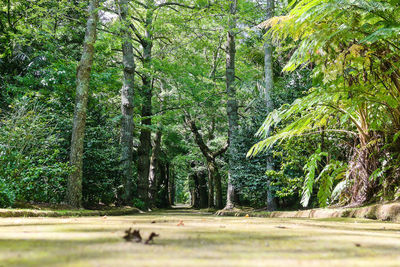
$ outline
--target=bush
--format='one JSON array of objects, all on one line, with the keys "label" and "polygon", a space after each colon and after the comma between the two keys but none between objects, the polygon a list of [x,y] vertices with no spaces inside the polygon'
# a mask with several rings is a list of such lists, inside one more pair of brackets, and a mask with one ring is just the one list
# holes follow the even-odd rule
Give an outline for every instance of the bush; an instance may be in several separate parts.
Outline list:
[{"label": "bush", "polygon": [[5,180],[0,178],[0,207],[4,208],[12,206],[15,200],[15,194],[13,190],[6,184]]},{"label": "bush", "polygon": [[40,105],[34,100],[29,100],[26,96],[21,100],[16,102],[11,106],[11,110],[0,119],[0,178],[4,187],[6,194],[14,197],[8,197],[7,205],[12,205],[14,200],[55,203],[63,201],[65,196],[66,180],[70,172],[70,169],[67,162],[63,162],[60,158],[61,144],[62,138],[58,135],[56,121],[51,117],[52,111],[45,107]]}]

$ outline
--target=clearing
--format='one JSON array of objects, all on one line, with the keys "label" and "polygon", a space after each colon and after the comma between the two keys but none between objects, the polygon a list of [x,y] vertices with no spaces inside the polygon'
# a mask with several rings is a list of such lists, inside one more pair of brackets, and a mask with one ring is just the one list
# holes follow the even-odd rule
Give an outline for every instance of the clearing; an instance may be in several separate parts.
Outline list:
[{"label": "clearing", "polygon": [[[130,216],[109,217],[55,218],[0,218],[0,266],[177,266],[337,266],[400,266],[400,224],[387,223],[361,219],[331,219],[327,220],[307,219],[256,218],[238,217],[217,217],[208,213],[185,209],[174,209]],[[144,239],[152,232],[160,234],[153,245],[129,243],[122,239],[125,230],[130,227],[140,230]],[[181,219],[184,225],[178,226]]]}]

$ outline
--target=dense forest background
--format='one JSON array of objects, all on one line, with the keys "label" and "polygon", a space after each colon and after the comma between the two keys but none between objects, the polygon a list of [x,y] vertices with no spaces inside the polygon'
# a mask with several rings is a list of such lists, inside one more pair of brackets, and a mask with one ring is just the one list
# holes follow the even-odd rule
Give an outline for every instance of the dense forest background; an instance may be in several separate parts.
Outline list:
[{"label": "dense forest background", "polygon": [[189,203],[196,208],[228,208],[246,206],[271,210],[338,205],[356,206],[371,202],[396,200],[400,197],[400,104],[400,4],[398,0],[121,0],[57,0],[1,0],[0,15],[0,206],[9,207],[25,202],[58,204],[67,203],[75,207],[97,208],[106,205],[128,205],[140,208],[167,207],[175,203]]}]

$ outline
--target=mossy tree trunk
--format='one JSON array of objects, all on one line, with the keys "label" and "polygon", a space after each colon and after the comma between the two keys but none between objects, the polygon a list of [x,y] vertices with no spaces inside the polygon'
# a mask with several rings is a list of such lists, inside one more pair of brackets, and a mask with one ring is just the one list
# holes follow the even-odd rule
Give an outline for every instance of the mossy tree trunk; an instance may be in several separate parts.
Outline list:
[{"label": "mossy tree trunk", "polygon": [[149,195],[150,205],[154,207],[157,199],[157,188],[160,181],[159,157],[161,150],[162,132],[159,130],[156,134],[154,141],[150,163],[149,178]]},{"label": "mossy tree trunk", "polygon": [[237,0],[231,0],[230,2],[229,27],[227,35],[226,62],[226,90],[228,98],[227,105],[227,111],[229,126],[228,132],[229,148],[228,153],[229,157],[228,168],[228,180],[227,199],[225,209],[231,209],[236,205],[235,189],[232,181],[235,176],[235,163],[234,158],[238,152],[236,148],[237,147],[236,142],[238,131],[238,106],[236,96],[236,89],[234,84],[235,80],[235,68],[236,46],[235,36],[236,18]]},{"label": "mossy tree trunk", "polygon": [[85,37],[83,47],[83,51],[80,63],[77,70],[77,78],[75,110],[74,113],[72,135],[70,157],[70,165],[74,168],[68,179],[67,196],[67,200],[70,205],[78,208],[82,206],[82,178],[83,156],[83,149],[86,121],[87,105],[89,90],[89,83],[94,54],[94,46],[96,39],[96,29],[98,22],[98,0],[91,0],[88,9],[89,17],[87,21]]},{"label": "mossy tree trunk", "polygon": [[214,183],[215,195],[215,208],[220,209],[224,208],[223,207],[223,203],[222,188],[221,176],[219,172],[219,170],[215,161],[216,160],[214,160],[207,162],[208,166],[208,170],[210,175],[211,176]]},{"label": "mossy tree trunk", "polygon": [[172,206],[175,204],[175,179],[173,171],[169,163],[167,163],[166,166],[166,172],[168,179],[168,193],[169,205]]},{"label": "mossy tree trunk", "polygon": [[[265,81],[265,85],[264,90],[262,93],[262,97],[265,103],[266,107],[268,113],[273,111],[274,107],[271,96],[272,96],[272,91],[274,86],[273,73],[273,60],[272,53],[273,49],[270,41],[265,39],[264,46],[264,51],[265,55],[264,59],[265,69],[264,67]],[[276,204],[275,200],[271,186],[271,182],[269,179],[267,182],[267,198],[266,202],[268,210],[272,211],[276,209]],[[275,7],[274,0],[267,0],[267,19],[271,19],[274,15],[274,11]],[[266,167],[268,171],[273,169],[273,162],[272,155],[268,155]]]},{"label": "mossy tree trunk", "polygon": [[144,72],[142,75],[142,86],[141,90],[142,106],[141,110],[142,126],[140,136],[140,144],[138,150],[138,165],[137,169],[138,175],[138,196],[148,207],[149,203],[149,174],[150,166],[151,144],[151,131],[150,127],[152,123],[151,117],[152,115],[152,80],[151,73],[152,55],[153,41],[152,28],[154,9],[155,9],[154,0],[146,0],[146,14],[144,26],[145,30],[145,34],[140,41],[143,49],[143,62]]},{"label": "mossy tree trunk", "polygon": [[133,199],[133,130],[134,126],[133,121],[134,95],[134,87],[135,65],[133,48],[132,43],[132,37],[129,31],[128,10],[128,0],[120,0],[120,17],[122,24],[122,28],[123,42],[122,46],[123,58],[123,67],[124,76],[123,85],[121,91],[121,111],[122,115],[121,130],[121,157],[123,177],[123,181],[124,191],[123,200],[126,204],[130,204]]},{"label": "mossy tree trunk", "polygon": [[192,203],[191,203],[194,208],[207,208],[208,206],[208,202],[207,179],[207,174],[203,168],[202,164],[200,164],[195,161],[193,161],[191,165],[191,168],[195,171],[189,175],[190,187],[192,198]]},{"label": "mossy tree trunk", "polygon": [[[190,174],[188,178],[189,178],[189,186],[191,197],[191,204],[192,208],[199,208],[200,206],[200,201],[199,182],[198,177],[196,172],[194,172]],[[193,163],[192,166],[193,168]]]},{"label": "mossy tree trunk", "polygon": [[169,206],[169,192],[168,194],[169,189],[168,186],[169,184],[167,172],[167,166],[163,162],[159,161],[159,165],[158,168],[160,172],[160,180],[158,181],[157,188],[157,192],[158,192],[157,196],[157,200],[159,200],[158,207],[163,208],[165,208]]},{"label": "mossy tree trunk", "polygon": [[197,174],[198,178],[199,186],[199,208],[204,208],[208,207],[208,197],[207,184],[206,173],[203,171],[202,171]]}]

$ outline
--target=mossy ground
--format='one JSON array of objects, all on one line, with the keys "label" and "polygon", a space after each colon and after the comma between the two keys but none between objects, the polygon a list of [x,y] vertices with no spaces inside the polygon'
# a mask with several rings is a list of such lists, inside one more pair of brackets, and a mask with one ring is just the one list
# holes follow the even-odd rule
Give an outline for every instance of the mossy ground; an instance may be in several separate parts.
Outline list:
[{"label": "mossy ground", "polygon": [[[338,218],[318,220],[302,219],[227,217],[215,217],[206,212],[183,210],[158,211],[149,214],[115,217],[47,218],[0,218],[0,266],[177,266],[352,266],[400,266],[400,224],[386,223],[367,220]],[[125,230],[130,227],[141,230],[142,236],[147,237],[152,231],[160,234],[153,245],[147,245],[125,242],[122,238]],[[176,226],[182,219],[185,226]]]}]

